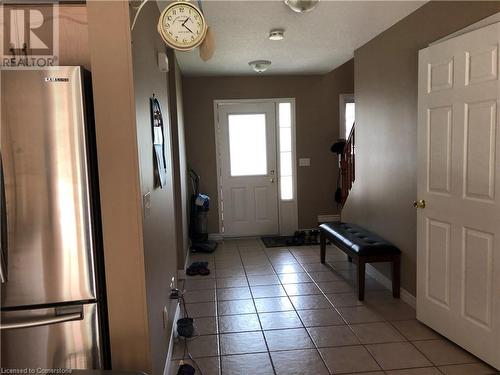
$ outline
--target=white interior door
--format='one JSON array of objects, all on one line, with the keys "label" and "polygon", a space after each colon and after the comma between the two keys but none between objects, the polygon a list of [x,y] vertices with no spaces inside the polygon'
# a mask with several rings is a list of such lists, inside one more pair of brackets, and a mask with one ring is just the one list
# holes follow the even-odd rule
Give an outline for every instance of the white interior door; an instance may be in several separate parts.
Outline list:
[{"label": "white interior door", "polygon": [[225,236],[244,236],[274,234],[279,233],[278,216],[278,191],[276,177],[276,122],[275,103],[271,102],[256,103],[218,104],[218,127],[220,162],[220,173],[223,229]]},{"label": "white interior door", "polygon": [[417,299],[417,315],[418,319],[500,370],[500,180],[498,108],[500,86],[498,78],[499,67],[498,50],[500,39],[500,25],[495,24],[431,46],[420,52],[419,71],[418,172],[418,199],[425,199],[426,207],[418,210]]}]

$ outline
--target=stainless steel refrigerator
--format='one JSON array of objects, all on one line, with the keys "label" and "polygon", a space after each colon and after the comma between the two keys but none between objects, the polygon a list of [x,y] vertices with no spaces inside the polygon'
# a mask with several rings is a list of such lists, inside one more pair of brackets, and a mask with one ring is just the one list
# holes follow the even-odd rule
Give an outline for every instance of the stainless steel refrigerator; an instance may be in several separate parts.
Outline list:
[{"label": "stainless steel refrigerator", "polygon": [[97,178],[96,150],[93,123],[90,76],[82,67],[60,67],[54,70],[4,70],[0,72],[1,100],[1,295],[1,367],[6,368],[66,368],[81,369],[104,368],[108,366],[109,359],[103,261]]}]

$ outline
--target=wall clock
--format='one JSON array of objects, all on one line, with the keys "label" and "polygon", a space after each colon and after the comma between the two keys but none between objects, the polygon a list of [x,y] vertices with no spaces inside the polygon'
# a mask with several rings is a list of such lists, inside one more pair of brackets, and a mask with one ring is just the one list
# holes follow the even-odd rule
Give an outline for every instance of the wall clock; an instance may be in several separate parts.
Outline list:
[{"label": "wall clock", "polygon": [[205,37],[207,30],[207,26],[203,15],[199,9],[190,3],[183,1],[178,1],[171,4],[161,13],[158,25],[158,31],[165,43],[174,49],[182,51],[188,51],[194,49],[202,43]]}]

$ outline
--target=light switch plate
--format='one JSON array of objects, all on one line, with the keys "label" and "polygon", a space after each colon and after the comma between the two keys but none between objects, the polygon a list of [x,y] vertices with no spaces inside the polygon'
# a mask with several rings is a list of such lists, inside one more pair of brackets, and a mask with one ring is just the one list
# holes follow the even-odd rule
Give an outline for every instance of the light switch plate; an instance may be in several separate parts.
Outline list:
[{"label": "light switch plate", "polygon": [[305,167],[310,166],[310,158],[299,158],[299,166],[301,167]]}]

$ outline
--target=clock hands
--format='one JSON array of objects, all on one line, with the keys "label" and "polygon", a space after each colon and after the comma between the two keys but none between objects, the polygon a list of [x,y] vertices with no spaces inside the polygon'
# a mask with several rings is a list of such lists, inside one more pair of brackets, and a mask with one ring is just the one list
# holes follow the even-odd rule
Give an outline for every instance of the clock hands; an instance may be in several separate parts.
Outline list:
[{"label": "clock hands", "polygon": [[190,28],[185,25],[188,20],[190,20],[190,17],[189,17],[180,25],[182,26],[192,33],[193,35],[194,33]]}]

